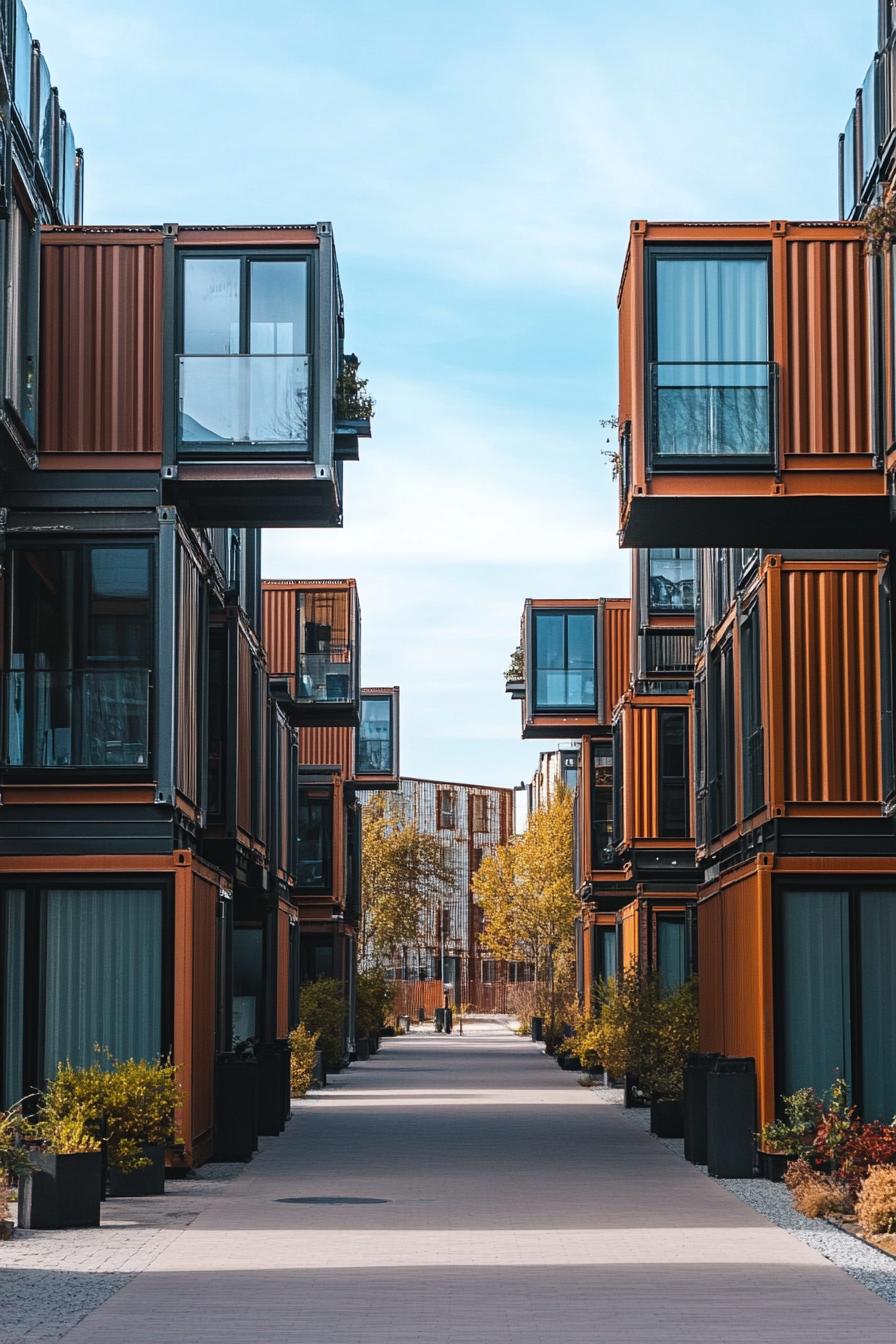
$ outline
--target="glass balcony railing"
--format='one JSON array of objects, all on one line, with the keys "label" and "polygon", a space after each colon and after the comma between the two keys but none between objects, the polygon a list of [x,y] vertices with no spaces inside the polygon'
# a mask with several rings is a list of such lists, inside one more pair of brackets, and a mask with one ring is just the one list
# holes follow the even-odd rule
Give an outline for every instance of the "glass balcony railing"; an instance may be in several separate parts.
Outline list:
[{"label": "glass balcony railing", "polygon": [[149,763],[150,670],[132,667],[105,667],[96,669],[60,670],[12,670],[3,675],[6,765],[33,768],[92,767],[143,767]]},{"label": "glass balcony railing", "polygon": [[178,437],[181,450],[213,448],[218,451],[246,445],[280,451],[285,445],[306,450],[310,441],[309,358],[305,355],[249,355],[183,355],[179,357],[178,397],[179,417]]},{"label": "glass balcony railing", "polygon": [[719,459],[731,465],[771,463],[775,450],[775,365],[767,362],[679,361],[651,364],[652,413],[651,430],[651,455],[653,468]]},{"label": "glass balcony railing", "polygon": [[349,645],[331,645],[324,651],[300,653],[297,683],[297,701],[304,702],[334,704],[348,704],[356,699],[352,651]]}]

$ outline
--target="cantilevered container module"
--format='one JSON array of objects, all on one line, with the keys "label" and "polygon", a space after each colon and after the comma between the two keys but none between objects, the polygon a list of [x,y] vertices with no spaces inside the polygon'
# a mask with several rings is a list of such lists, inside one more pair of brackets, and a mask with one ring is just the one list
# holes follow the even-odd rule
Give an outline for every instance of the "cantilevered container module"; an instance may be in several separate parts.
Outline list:
[{"label": "cantilevered container module", "polygon": [[178,504],[193,523],[208,526],[327,526],[341,523],[341,474],[346,442],[370,430],[351,421],[349,437],[338,417],[339,378],[343,370],[343,310],[330,225],[295,227],[209,227],[45,228],[42,233],[39,456],[41,470],[63,472],[72,489],[90,488],[81,473],[107,472],[153,473],[166,501]]},{"label": "cantilevered container module", "polygon": [[801,546],[886,544],[889,533],[884,427],[874,399],[883,371],[883,323],[877,266],[866,256],[863,227],[846,223],[677,224],[634,221],[619,294],[621,535],[624,545]]},{"label": "cantilevered container module", "polygon": [[629,684],[630,654],[630,603],[627,599],[527,599],[524,609],[521,636],[524,688],[522,699],[522,738],[576,737],[590,729],[610,724],[615,704]]},{"label": "cantilevered container module", "polygon": [[282,708],[293,724],[302,727],[359,727],[361,712],[360,665],[361,612],[354,579],[334,580],[266,580],[263,584],[263,630],[270,674]]}]

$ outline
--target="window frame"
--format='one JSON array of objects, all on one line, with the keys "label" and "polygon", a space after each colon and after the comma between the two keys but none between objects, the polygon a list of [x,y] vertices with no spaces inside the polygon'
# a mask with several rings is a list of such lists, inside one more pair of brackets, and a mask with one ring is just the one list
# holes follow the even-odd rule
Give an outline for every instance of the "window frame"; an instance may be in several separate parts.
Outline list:
[{"label": "window frame", "polygon": [[[448,788],[441,788],[437,790],[436,807],[436,814],[437,830],[457,830],[457,790]],[[446,807],[446,803],[450,798],[450,807]],[[450,821],[444,819],[450,815]]]},{"label": "window frame", "polygon": [[[741,474],[774,470],[778,460],[777,365],[775,358],[773,295],[773,260],[771,244],[743,243],[680,244],[652,243],[645,246],[644,382],[645,438],[648,472],[660,474]],[[663,457],[655,451],[657,424],[653,370],[657,362],[657,287],[656,268],[658,260],[733,260],[762,260],[766,264],[767,286],[767,352],[769,403],[769,451],[765,454],[733,455],[695,454]],[[729,361],[707,361],[721,366]]]},{"label": "window frame", "polygon": [[764,755],[764,726],[762,712],[762,631],[758,601],[753,601],[740,617],[738,633],[739,639],[741,765],[742,807],[743,819],[747,820],[764,807],[766,802],[766,777]]},{"label": "window frame", "polygon": [[[531,689],[532,714],[537,715],[554,715],[591,717],[597,715],[599,708],[598,690],[599,674],[599,660],[598,619],[597,612],[592,607],[534,607],[532,611],[532,634],[529,673]],[[542,616],[563,617],[563,672],[567,677],[570,671],[568,622],[569,616],[586,617],[592,621],[593,675],[593,696],[591,702],[580,704],[539,703],[538,694],[538,631],[539,621]],[[559,672],[559,668],[546,670]]]},{"label": "window frame", "polygon": [[[390,691],[379,694],[366,694],[362,692],[360,699],[360,714],[356,750],[356,776],[360,778],[393,778],[395,773],[395,696]],[[365,703],[383,702],[389,704],[389,719],[388,748],[389,760],[386,768],[380,770],[364,769],[361,763],[361,745],[363,738],[364,710]]]},{"label": "window frame", "polygon": [[[13,647],[13,620],[16,604],[13,597],[17,566],[16,555],[37,552],[75,551],[74,574],[78,606],[72,622],[73,639],[78,651],[78,667],[56,670],[75,672],[91,670],[86,653],[89,640],[89,554],[98,550],[140,549],[148,553],[148,668],[133,664],[133,670],[147,673],[147,758],[144,764],[93,763],[62,765],[20,765],[9,762],[9,716],[5,690],[0,699],[0,774],[13,771],[17,780],[66,778],[107,780],[112,776],[121,781],[140,780],[152,777],[156,767],[156,682],[159,671],[158,618],[160,606],[158,537],[147,534],[140,536],[107,534],[71,536],[65,538],[21,537],[10,542],[7,553],[7,594],[4,627],[6,652],[0,663],[0,675],[5,683],[15,671],[34,672],[33,666],[15,670],[8,666]],[[102,663],[96,663],[96,670],[102,670]]]},{"label": "window frame", "polygon": [[[686,708],[671,707],[659,710],[658,752],[659,760],[658,787],[658,839],[690,839],[691,828],[689,715]],[[666,757],[672,749],[666,740],[667,728],[677,719],[681,725],[681,751],[683,770],[678,774],[669,773],[666,768]],[[669,826],[667,813],[670,805],[669,792],[672,788],[680,789],[683,802],[683,821],[680,831]]]},{"label": "window frame", "polygon": [[735,709],[733,640],[730,635],[708,655],[705,695],[706,731],[706,786],[708,798],[708,840],[717,841],[736,825],[735,756],[736,713]]},{"label": "window frame", "polygon": [[[301,895],[317,896],[331,894],[333,890],[335,836],[335,806],[334,791],[331,785],[308,781],[300,782],[296,791],[295,862],[296,891]],[[312,885],[303,879],[301,852],[301,811],[307,795],[312,795],[311,800],[323,805],[322,831],[324,840],[324,849],[321,865],[321,881]]]},{"label": "window frame", "polygon": [[[288,454],[290,458],[313,459],[316,428],[314,417],[314,384],[319,356],[315,336],[318,284],[316,248],[292,245],[284,248],[244,246],[183,246],[176,249],[174,313],[175,350],[172,376],[174,389],[172,404],[174,445],[178,457],[217,455],[230,459],[236,455],[226,445],[233,442],[244,453],[265,455]],[[181,358],[202,357],[198,351],[189,357],[184,350],[185,336],[185,264],[189,260],[237,260],[240,264],[239,322],[240,328],[239,351],[222,359],[251,356],[251,263],[260,261],[303,262],[305,266],[306,349],[303,353],[308,362],[307,438],[303,441],[229,440],[198,440],[185,442],[181,439],[179,406],[180,362]]]},{"label": "window frame", "polygon": [[[174,1047],[174,896],[172,879],[158,872],[115,874],[116,882],[110,882],[111,873],[106,871],[82,872],[73,874],[53,873],[49,882],[45,873],[39,876],[7,872],[0,887],[0,971],[5,971],[7,954],[3,913],[7,893],[23,891],[26,897],[23,945],[23,963],[27,973],[24,978],[23,1017],[21,1040],[22,1078],[25,1096],[43,1087],[47,1062],[44,1058],[43,1030],[45,1014],[46,972],[46,897],[52,891],[107,890],[118,892],[153,889],[159,891],[161,898],[161,969],[159,1037],[162,1055],[170,1055]],[[5,1073],[3,1002],[0,997],[0,1090]],[[29,1070],[35,1077],[29,1080]]]},{"label": "window frame", "polygon": [[[695,614],[696,592],[696,572],[697,564],[696,547],[681,547],[667,548],[647,547],[646,582],[646,607],[648,615],[691,616]],[[679,553],[685,549],[691,552],[691,577],[692,589],[695,595],[690,605],[673,606],[654,603],[651,598],[651,582],[653,575],[653,553],[660,549],[672,549],[678,553],[673,559],[677,562],[681,562],[683,558]]]}]

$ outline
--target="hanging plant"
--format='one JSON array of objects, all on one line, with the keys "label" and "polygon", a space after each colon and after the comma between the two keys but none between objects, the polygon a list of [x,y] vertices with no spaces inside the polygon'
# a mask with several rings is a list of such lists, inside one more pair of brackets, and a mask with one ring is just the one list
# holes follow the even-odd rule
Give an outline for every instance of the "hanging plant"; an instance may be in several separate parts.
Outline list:
[{"label": "hanging plant", "polygon": [[891,200],[882,204],[873,206],[867,212],[863,220],[866,241],[865,250],[870,255],[883,255],[889,253],[896,238],[896,201]]}]

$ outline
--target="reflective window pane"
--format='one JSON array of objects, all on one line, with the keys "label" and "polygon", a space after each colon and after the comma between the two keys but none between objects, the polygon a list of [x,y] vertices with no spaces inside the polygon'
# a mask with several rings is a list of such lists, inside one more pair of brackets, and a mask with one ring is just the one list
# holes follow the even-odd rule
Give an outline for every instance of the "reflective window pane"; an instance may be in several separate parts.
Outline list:
[{"label": "reflective window pane", "polygon": [[240,261],[235,258],[186,258],[183,268],[183,350],[185,354],[226,355],[240,353]]},{"label": "reflective window pane", "polygon": [[776,900],[779,914],[778,981],[776,1020],[780,1012],[781,1062],[778,1090],[783,1096],[807,1086],[823,1095],[837,1076],[852,1084],[852,1030],[849,955],[849,897],[846,891],[785,891]]},{"label": "reflective window pane", "polygon": [[649,605],[651,611],[694,611],[694,554],[692,548],[650,548],[648,552],[648,571]]},{"label": "reflective window pane", "polygon": [[14,103],[30,135],[31,115],[31,75],[32,39],[25,7],[22,0],[16,0],[15,13],[14,91]]},{"label": "reflective window pane", "polygon": [[595,706],[595,619],[592,613],[535,612],[534,621],[535,645],[535,709],[557,709]]},{"label": "reflective window pane", "polygon": [[389,774],[392,770],[392,698],[387,696],[364,696],[362,700],[361,719],[357,748],[357,773],[362,775],[371,774]]},{"label": "reflective window pane", "polygon": [[40,54],[38,61],[37,149],[40,163],[48,183],[52,184],[54,124],[50,74],[44,57]]},{"label": "reflective window pane", "polygon": [[250,262],[250,316],[249,351],[254,354],[301,354],[307,352],[306,277],[306,264],[300,261],[277,261],[264,260]]}]

